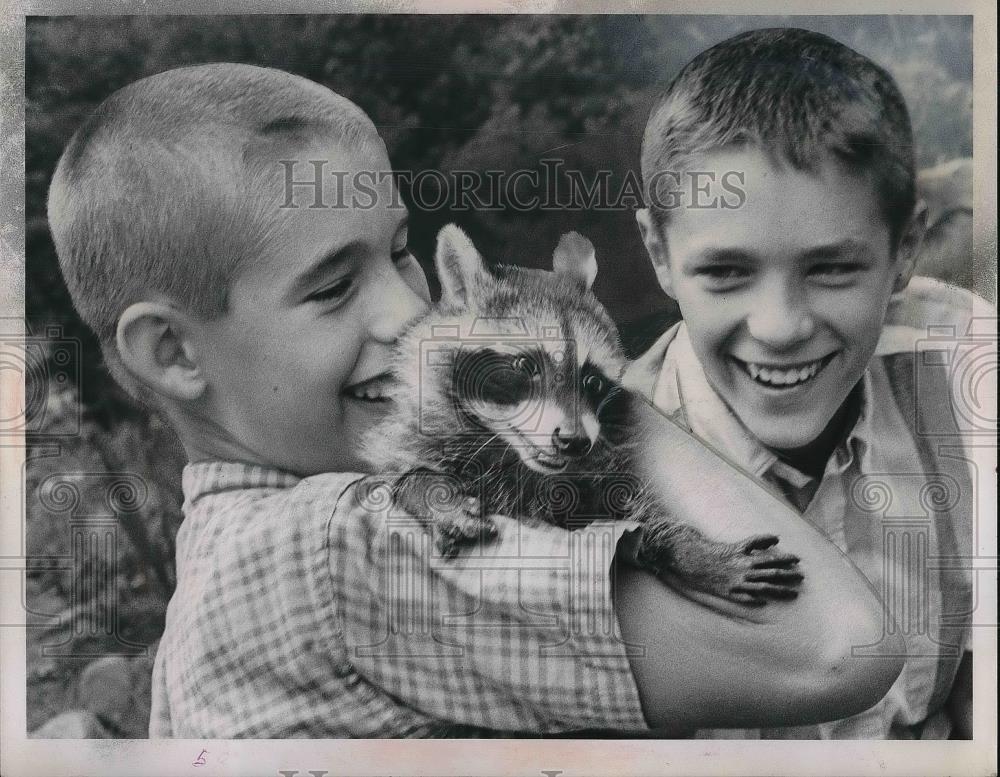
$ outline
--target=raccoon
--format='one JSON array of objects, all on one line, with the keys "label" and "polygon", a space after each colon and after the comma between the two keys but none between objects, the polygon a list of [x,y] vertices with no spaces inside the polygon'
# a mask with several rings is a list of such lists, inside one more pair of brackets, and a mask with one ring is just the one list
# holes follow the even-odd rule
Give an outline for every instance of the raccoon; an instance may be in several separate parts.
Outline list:
[{"label": "raccoon", "polygon": [[488,269],[470,240],[458,227],[449,224],[439,232],[435,261],[443,292],[439,303],[400,338],[393,367],[398,381],[389,393],[394,405],[385,420],[370,431],[362,445],[366,459],[379,471],[397,473],[390,486],[394,503],[431,527],[440,553],[452,557],[465,545],[488,541],[498,530],[490,515],[509,515],[523,521],[542,521],[571,529],[597,519],[633,520],[642,524],[636,555],[637,563],[668,582],[751,606],[795,597],[802,578],[797,557],[776,550],[777,536],[759,534],[737,543],[715,542],[693,527],[672,519],[669,510],[637,474],[635,403],[645,401],[619,383],[627,362],[612,319],[590,290],[598,271],[593,246],[576,232],[562,236],[553,256],[553,272],[503,266]]}]

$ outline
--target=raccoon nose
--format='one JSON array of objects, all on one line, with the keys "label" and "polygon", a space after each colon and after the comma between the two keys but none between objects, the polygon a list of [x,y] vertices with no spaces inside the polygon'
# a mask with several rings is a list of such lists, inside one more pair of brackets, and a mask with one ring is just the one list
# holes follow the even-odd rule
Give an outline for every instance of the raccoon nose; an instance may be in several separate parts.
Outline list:
[{"label": "raccoon nose", "polygon": [[587,436],[563,435],[561,428],[557,428],[553,431],[552,438],[552,443],[554,448],[560,453],[572,457],[579,457],[584,455],[590,451],[591,443]]}]

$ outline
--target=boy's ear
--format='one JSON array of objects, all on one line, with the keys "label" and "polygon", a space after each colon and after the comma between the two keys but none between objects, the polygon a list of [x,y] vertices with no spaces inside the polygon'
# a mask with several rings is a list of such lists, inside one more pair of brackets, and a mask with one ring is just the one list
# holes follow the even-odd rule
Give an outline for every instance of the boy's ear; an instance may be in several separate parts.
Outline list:
[{"label": "boy's ear", "polygon": [[485,268],[484,260],[468,237],[457,225],[449,224],[441,229],[438,235],[435,259],[436,268],[442,291],[441,301],[446,304],[461,307],[466,305],[473,288],[475,279]]},{"label": "boy's ear", "polygon": [[893,293],[904,291],[915,271],[917,259],[920,253],[926,231],[928,211],[926,203],[919,199],[914,208],[913,213],[900,235],[896,249],[895,261],[897,268],[897,276],[894,282]]},{"label": "boy's ear", "polygon": [[649,209],[643,208],[636,211],[636,218],[644,245],[650,258],[659,283],[664,292],[676,299],[673,289],[673,284],[670,272],[669,253],[666,238],[662,231],[656,224]]},{"label": "boy's ear", "polygon": [[574,282],[584,290],[590,289],[597,275],[596,253],[591,241],[576,232],[568,232],[561,237],[553,255],[553,270],[558,274]]},{"label": "boy's ear", "polygon": [[207,385],[197,363],[194,351],[187,336],[190,329],[188,317],[180,311],[166,304],[151,302],[140,302],[129,306],[119,318],[116,334],[116,344],[123,365],[132,376],[157,394],[181,401],[195,400],[203,394]]}]

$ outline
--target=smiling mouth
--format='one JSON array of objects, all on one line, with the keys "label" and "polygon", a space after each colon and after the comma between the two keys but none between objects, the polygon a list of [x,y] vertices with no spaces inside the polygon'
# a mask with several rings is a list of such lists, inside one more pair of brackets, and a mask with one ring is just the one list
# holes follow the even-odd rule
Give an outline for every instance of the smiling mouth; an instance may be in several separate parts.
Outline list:
[{"label": "smiling mouth", "polygon": [[382,374],[344,388],[342,393],[349,398],[370,403],[388,403],[392,401],[390,393],[395,381],[387,374]]},{"label": "smiling mouth", "polygon": [[812,382],[832,360],[836,354],[835,352],[817,360],[788,365],[763,364],[743,361],[735,357],[730,357],[741,369],[747,375],[757,384],[771,389],[784,390],[794,389]]}]

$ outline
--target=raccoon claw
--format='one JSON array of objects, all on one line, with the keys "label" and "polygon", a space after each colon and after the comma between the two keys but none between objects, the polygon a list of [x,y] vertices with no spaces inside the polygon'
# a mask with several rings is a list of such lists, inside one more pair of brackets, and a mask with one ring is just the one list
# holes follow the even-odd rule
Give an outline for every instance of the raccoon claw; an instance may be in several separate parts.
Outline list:
[{"label": "raccoon claw", "polygon": [[791,600],[798,596],[798,587],[804,579],[804,575],[795,568],[798,562],[796,557],[786,554],[768,554],[774,556],[762,564],[756,564],[744,570],[739,581],[729,589],[728,595],[732,600],[753,606],[765,605],[768,600]]},{"label": "raccoon claw", "polygon": [[761,534],[752,536],[740,544],[741,550],[744,554],[753,555],[755,551],[763,551],[779,543],[779,538],[774,535]]},{"label": "raccoon claw", "polygon": [[454,558],[462,547],[476,545],[481,541],[495,538],[499,533],[499,529],[491,518],[474,515],[467,517],[463,520],[455,519],[440,519],[434,524],[435,538],[435,545],[442,556],[446,558]]},{"label": "raccoon claw", "polygon": [[804,575],[796,570],[779,568],[771,569],[752,569],[747,572],[744,579],[749,582],[766,581],[770,580],[774,581],[778,580],[790,583],[796,583],[800,582],[804,579]]},{"label": "raccoon claw", "polygon": [[739,544],[740,552],[753,558],[752,567],[759,569],[778,567],[790,567],[796,565],[800,560],[796,555],[768,550],[778,544],[779,538],[774,535],[762,535],[751,537]]},{"label": "raccoon claw", "polygon": [[467,520],[463,527],[463,531],[466,536],[478,539],[483,536],[490,538],[495,538],[499,533],[499,529],[491,518],[485,517]]},{"label": "raccoon claw", "polygon": [[752,563],[753,569],[766,570],[771,569],[790,568],[795,566],[799,563],[800,559],[796,556],[792,554],[781,554],[775,553]]},{"label": "raccoon claw", "polygon": [[764,583],[747,583],[732,588],[729,593],[730,599],[754,606],[761,606],[767,603],[768,599],[791,600],[797,598],[798,592],[795,588],[786,587]]}]

